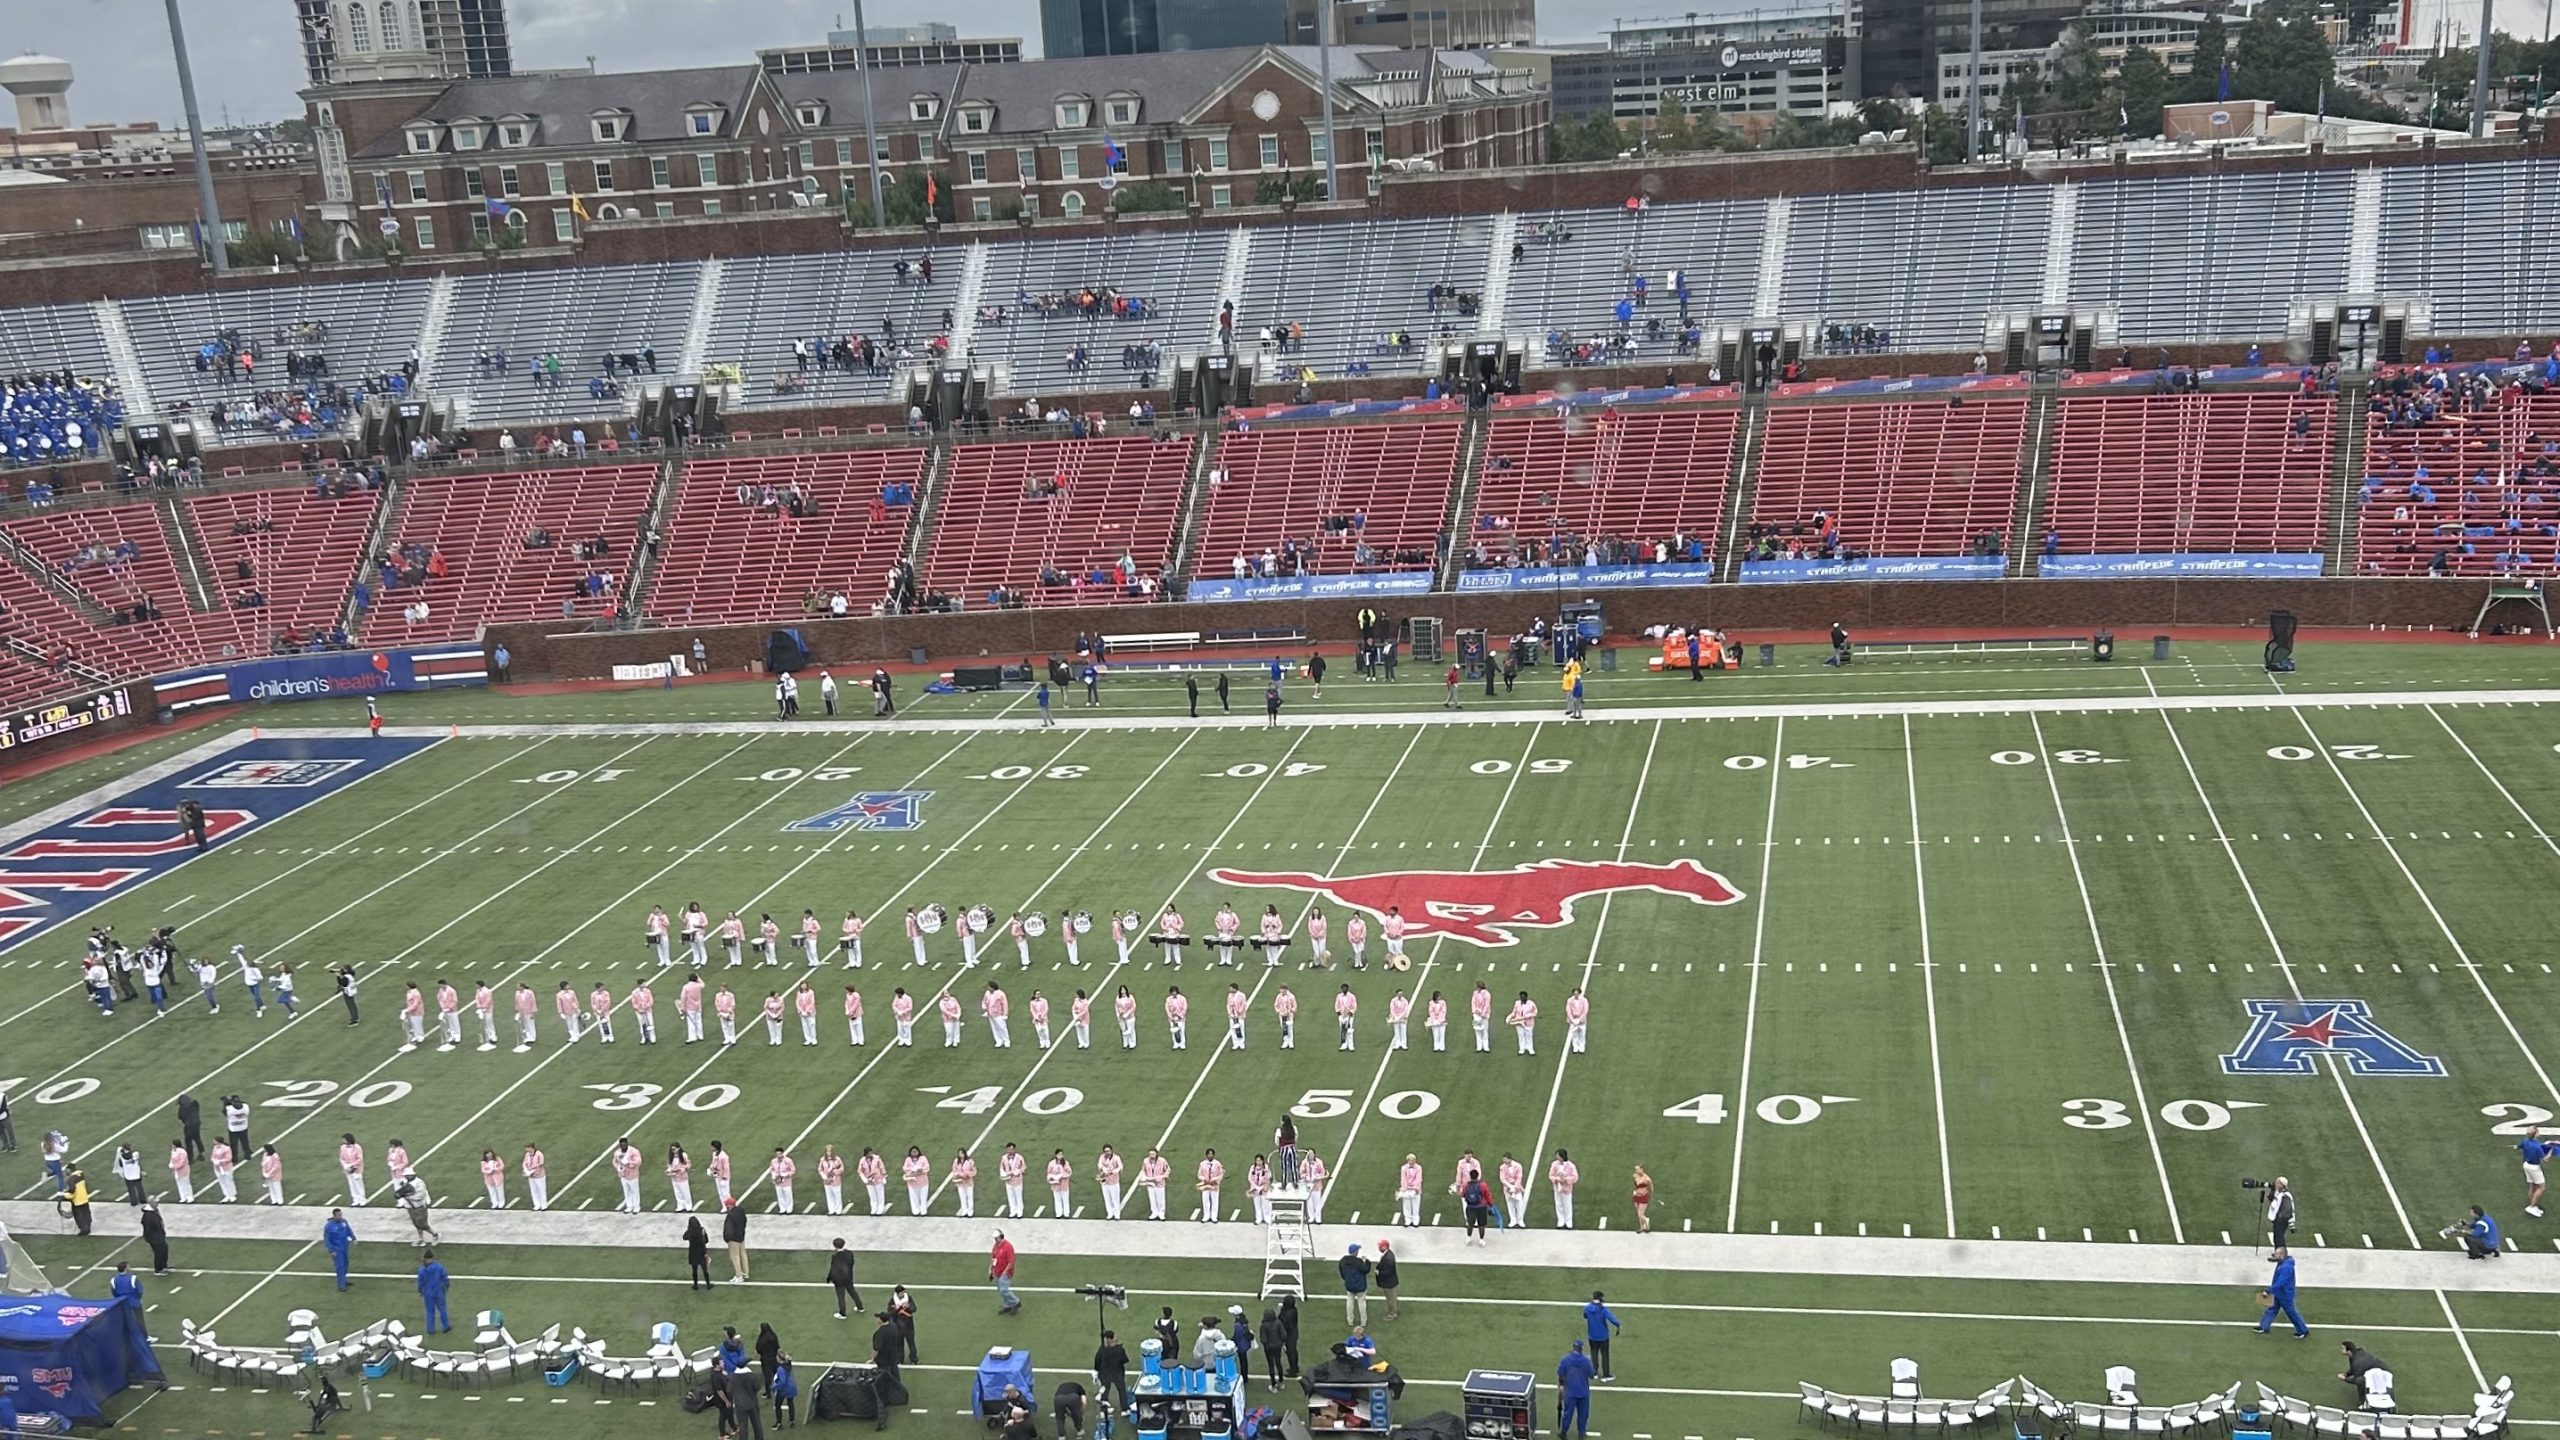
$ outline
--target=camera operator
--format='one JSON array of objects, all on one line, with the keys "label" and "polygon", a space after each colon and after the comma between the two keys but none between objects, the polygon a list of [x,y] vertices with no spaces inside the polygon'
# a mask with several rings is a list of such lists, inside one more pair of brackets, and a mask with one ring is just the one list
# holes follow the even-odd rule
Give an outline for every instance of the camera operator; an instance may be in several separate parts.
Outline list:
[{"label": "camera operator", "polygon": [[2496,1258],[2501,1253],[2502,1237],[2498,1223],[2479,1206],[2473,1205],[2466,1218],[2457,1220],[2440,1231],[2441,1238],[2458,1239],[2466,1251],[2466,1258],[2474,1260]]},{"label": "camera operator", "polygon": [[2288,1177],[2277,1176],[2271,1182],[2243,1181],[2244,1186],[2257,1189],[2262,1183],[2265,1190],[2265,1216],[2271,1237],[2272,1248],[2281,1253],[2286,1247],[2289,1233],[2296,1220],[2297,1212],[2295,1199],[2289,1188]]}]

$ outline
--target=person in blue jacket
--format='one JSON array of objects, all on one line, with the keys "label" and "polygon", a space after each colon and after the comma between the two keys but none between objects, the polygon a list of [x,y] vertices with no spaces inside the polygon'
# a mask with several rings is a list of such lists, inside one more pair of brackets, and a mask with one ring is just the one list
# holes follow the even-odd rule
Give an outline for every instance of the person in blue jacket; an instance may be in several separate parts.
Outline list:
[{"label": "person in blue jacket", "polygon": [[1611,1363],[1611,1341],[1622,1328],[1618,1319],[1606,1305],[1603,1292],[1595,1290],[1582,1312],[1586,1325],[1586,1334],[1597,1378],[1604,1382],[1614,1381],[1614,1372]]},{"label": "person in blue jacket", "polygon": [[717,1351],[717,1362],[722,1375],[734,1374],[747,1364],[747,1348],[734,1326],[724,1327],[724,1337]]},{"label": "person in blue jacket", "polygon": [[1559,1362],[1556,1371],[1560,1397],[1556,1434],[1560,1440],[1569,1435],[1577,1435],[1587,1440],[1594,1365],[1585,1351],[1585,1341],[1577,1339]]},{"label": "person in blue jacket", "polygon": [[2468,1221],[2462,1224],[2459,1233],[2469,1259],[2495,1258],[2501,1253],[2502,1235],[2498,1223],[2479,1206],[2470,1206]]},{"label": "person in blue jacket", "polygon": [[416,1283],[424,1302],[426,1332],[432,1334],[452,1331],[447,1301],[450,1283],[448,1271],[436,1260],[434,1250],[424,1251]]},{"label": "person in blue jacket", "polygon": [[2268,1333],[2278,1314],[2282,1313],[2292,1324],[2297,1338],[2307,1338],[2309,1331],[2296,1306],[2296,1264],[2288,1249],[2279,1248],[2273,1252],[2275,1267],[2266,1291],[2269,1301],[2258,1327],[2259,1333]]},{"label": "person in blue jacket", "polygon": [[333,1208],[329,1220],[324,1224],[323,1241],[332,1258],[337,1290],[344,1291],[349,1288],[348,1275],[351,1249],[356,1237],[351,1225],[340,1208]]},{"label": "person in blue jacket", "polygon": [[774,1406],[774,1421],[776,1428],[797,1423],[796,1401],[799,1391],[793,1362],[787,1354],[778,1356],[770,1380],[770,1388]]},{"label": "person in blue jacket", "polygon": [[138,1311],[142,1307],[143,1289],[140,1277],[132,1272],[129,1262],[119,1261],[111,1281],[111,1293],[118,1298],[131,1300]]}]

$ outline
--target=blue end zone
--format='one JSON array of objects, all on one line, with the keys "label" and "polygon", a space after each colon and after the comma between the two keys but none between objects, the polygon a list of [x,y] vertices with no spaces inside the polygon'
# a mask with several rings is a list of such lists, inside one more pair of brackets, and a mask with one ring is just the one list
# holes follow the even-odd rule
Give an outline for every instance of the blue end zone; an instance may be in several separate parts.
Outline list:
[{"label": "blue end zone", "polygon": [[436,739],[347,736],[307,739],[255,739],[113,794],[77,814],[20,838],[0,852],[0,950],[42,935],[141,883],[165,874],[200,853],[178,826],[177,809],[182,800],[195,799],[206,811],[207,849],[223,846],[438,743]]}]

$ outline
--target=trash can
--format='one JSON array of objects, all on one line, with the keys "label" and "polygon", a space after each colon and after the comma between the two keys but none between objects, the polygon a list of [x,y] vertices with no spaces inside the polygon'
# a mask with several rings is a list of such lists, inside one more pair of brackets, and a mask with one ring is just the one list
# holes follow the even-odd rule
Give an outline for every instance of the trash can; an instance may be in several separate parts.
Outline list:
[{"label": "trash can", "polygon": [[921,666],[927,663],[927,655],[925,647],[918,645],[909,647],[909,664]]},{"label": "trash can", "polygon": [[2152,642],[2152,657],[2155,662],[2167,662],[2171,657],[2171,637],[2167,635],[2155,635]]},{"label": "trash can", "polygon": [[1617,650],[1613,647],[1598,649],[1598,668],[1605,672],[1614,672],[1617,668]]},{"label": "trash can", "polygon": [[1758,662],[1761,667],[1769,668],[1774,666],[1775,647],[1773,643],[1763,643],[1758,646]]}]

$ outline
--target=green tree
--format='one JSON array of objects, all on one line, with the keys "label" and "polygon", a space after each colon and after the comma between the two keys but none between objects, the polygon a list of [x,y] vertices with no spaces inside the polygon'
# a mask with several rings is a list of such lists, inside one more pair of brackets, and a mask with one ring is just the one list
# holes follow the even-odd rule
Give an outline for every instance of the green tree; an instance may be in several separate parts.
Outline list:
[{"label": "green tree", "polygon": [[1277,205],[1288,199],[1304,203],[1314,201],[1321,194],[1322,178],[1317,174],[1300,176],[1284,173],[1280,175],[1265,175],[1256,184],[1255,203],[1259,205]]},{"label": "green tree", "polygon": [[2191,71],[2184,84],[2176,89],[2177,98],[2186,101],[2202,101],[2216,98],[2220,72],[2229,52],[2228,32],[2218,12],[2209,11],[2198,25]]},{"label": "green tree", "polygon": [[[921,227],[927,216],[927,176],[923,171],[883,175],[883,209],[888,229]],[[872,217],[867,173],[857,173],[848,182],[845,207],[847,223],[857,229],[877,228]],[[946,223],[956,218],[954,194],[936,181],[937,194],[931,213]]]},{"label": "green tree", "polygon": [[2319,24],[2319,16],[2307,0],[2265,0],[2233,48],[2234,96],[2269,100],[2282,109],[2309,114],[2317,108],[2335,72],[2334,57]]},{"label": "green tree", "polygon": [[1682,153],[1706,147],[1701,144],[1699,127],[1691,118],[1686,106],[1677,96],[1666,94],[1661,101],[1651,133],[1651,141],[1655,148],[1671,153]]},{"label": "green tree", "polygon": [[1933,166],[1961,164],[1965,158],[1965,120],[1961,113],[1951,113],[1942,106],[1931,104],[1923,111],[1922,128],[1927,163]]},{"label": "green tree", "polygon": [[2075,20],[2065,27],[2056,46],[2052,64],[2054,97],[2061,109],[2091,113],[2114,108],[2104,61],[2084,26]]},{"label": "green tree", "polygon": [[[2122,115],[2121,122],[2128,134],[2137,137],[2152,137],[2160,134],[2163,108],[2171,89],[2173,79],[2161,57],[2149,48],[2137,45],[2128,49],[2120,65],[2117,81],[2117,96]],[[2094,128],[2103,133],[2118,117],[2104,117]]]},{"label": "green tree", "polygon": [[296,263],[304,257],[306,247],[287,233],[266,229],[251,229],[240,238],[226,243],[226,253],[230,265],[241,267],[257,267]]},{"label": "green tree", "polygon": [[1124,179],[1112,193],[1110,203],[1112,208],[1124,214],[1181,210],[1186,202],[1185,192],[1175,185],[1159,180],[1132,182]]}]

